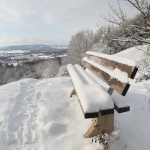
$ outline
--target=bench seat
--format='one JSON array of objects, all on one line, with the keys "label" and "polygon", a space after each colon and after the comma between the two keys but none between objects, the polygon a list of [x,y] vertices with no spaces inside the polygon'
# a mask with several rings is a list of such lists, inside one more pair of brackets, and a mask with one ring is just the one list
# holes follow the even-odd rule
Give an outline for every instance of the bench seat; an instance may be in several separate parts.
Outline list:
[{"label": "bench seat", "polygon": [[86,72],[84,70],[81,66],[77,65],[72,66],[74,65],[69,64],[67,67],[74,86],[78,97],[79,101],[80,104],[85,118],[93,118],[98,117],[99,111],[101,114],[102,115],[113,114],[114,112],[114,105],[112,100],[110,96],[106,90],[99,84]]}]

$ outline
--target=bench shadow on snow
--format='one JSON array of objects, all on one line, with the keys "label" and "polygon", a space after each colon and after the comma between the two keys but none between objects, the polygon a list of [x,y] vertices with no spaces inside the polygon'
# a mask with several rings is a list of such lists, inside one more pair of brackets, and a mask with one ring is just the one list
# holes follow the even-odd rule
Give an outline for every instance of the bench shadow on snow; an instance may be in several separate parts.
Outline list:
[{"label": "bench shadow on snow", "polygon": [[67,130],[67,125],[65,124],[60,123],[56,122],[54,122],[50,123],[52,122],[48,123],[48,124],[44,126],[43,131],[42,133],[44,137],[53,136],[51,137],[56,138],[58,135],[58,137],[64,134]]},{"label": "bench shadow on snow", "polygon": [[52,123],[51,127],[49,131],[51,135],[55,136],[63,134],[65,131],[66,133],[67,127],[67,125],[66,124],[56,123]]}]

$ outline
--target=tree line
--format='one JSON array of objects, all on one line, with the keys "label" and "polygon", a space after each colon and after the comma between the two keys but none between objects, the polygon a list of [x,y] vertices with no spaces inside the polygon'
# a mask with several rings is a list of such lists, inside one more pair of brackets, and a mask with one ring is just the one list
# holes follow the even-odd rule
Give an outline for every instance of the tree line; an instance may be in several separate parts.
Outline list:
[{"label": "tree line", "polygon": [[[116,8],[111,5],[108,6],[111,8],[112,13],[107,16],[101,16],[106,20],[111,24],[108,26],[98,27],[98,29],[95,33],[91,30],[84,30],[80,31],[74,35],[72,37],[69,43],[68,50],[68,54],[69,62],[74,63],[80,63],[80,62],[86,51],[91,50],[89,51],[103,52],[101,53],[113,54],[121,51],[133,46],[144,44],[146,44],[150,45],[150,4],[149,0],[122,0],[126,2],[131,6],[135,8],[138,10],[138,14],[132,18],[130,20],[124,12],[120,5],[120,1],[118,0],[118,8]],[[149,52],[148,55],[150,55]]]}]

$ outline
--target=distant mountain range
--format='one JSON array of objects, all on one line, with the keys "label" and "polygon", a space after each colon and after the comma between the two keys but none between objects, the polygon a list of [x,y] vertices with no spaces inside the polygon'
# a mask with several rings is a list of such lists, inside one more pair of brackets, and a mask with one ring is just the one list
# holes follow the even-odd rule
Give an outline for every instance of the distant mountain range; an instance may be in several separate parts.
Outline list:
[{"label": "distant mountain range", "polygon": [[59,49],[67,49],[67,45],[47,45],[41,44],[38,44],[34,45],[22,45],[8,46],[0,47],[0,50],[34,50],[49,49],[56,49],[54,48]]}]

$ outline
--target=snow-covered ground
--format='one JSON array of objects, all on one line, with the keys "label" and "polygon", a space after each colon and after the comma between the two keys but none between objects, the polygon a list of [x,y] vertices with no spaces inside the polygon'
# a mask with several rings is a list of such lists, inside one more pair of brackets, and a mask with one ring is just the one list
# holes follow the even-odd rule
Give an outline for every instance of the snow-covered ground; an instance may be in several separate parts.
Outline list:
[{"label": "snow-covered ground", "polygon": [[[58,78],[44,79],[39,80],[33,79],[26,79],[0,86],[0,149],[5,150],[102,150],[102,146],[97,143],[93,144],[90,139],[85,139],[83,135],[89,127],[92,122],[92,119],[84,120],[82,112],[76,96],[69,97],[71,91],[73,87],[71,81],[69,77],[56,77]],[[139,83],[133,83],[128,93],[125,97],[126,101],[130,104],[131,108],[130,112],[119,114],[115,112],[115,130],[112,136],[110,143],[110,149],[113,150],[148,150],[150,146],[149,138],[150,134],[150,87],[150,80]]]},{"label": "snow-covered ground", "polygon": [[[92,123],[92,119],[84,119],[79,103],[76,96],[69,97],[71,91],[73,87],[70,77],[55,77],[57,78],[45,79],[24,79],[16,82],[12,82],[2,86],[0,86],[0,150],[102,150],[103,148],[99,143],[92,143],[92,139],[85,139],[83,135]],[[140,46],[140,47],[128,49],[115,55],[117,56],[129,58],[134,60],[139,68],[138,75],[136,78],[144,81],[135,83],[131,81],[131,86],[125,98],[114,92],[112,98],[124,100],[131,106],[131,110],[125,113],[119,114],[115,111],[115,129],[111,136],[110,145],[110,150],[148,150],[150,146],[149,138],[150,134],[150,80],[145,81],[143,80],[150,76],[149,68],[150,60],[149,56],[144,51],[148,49],[147,46]],[[62,74],[60,70],[59,74]]]}]

